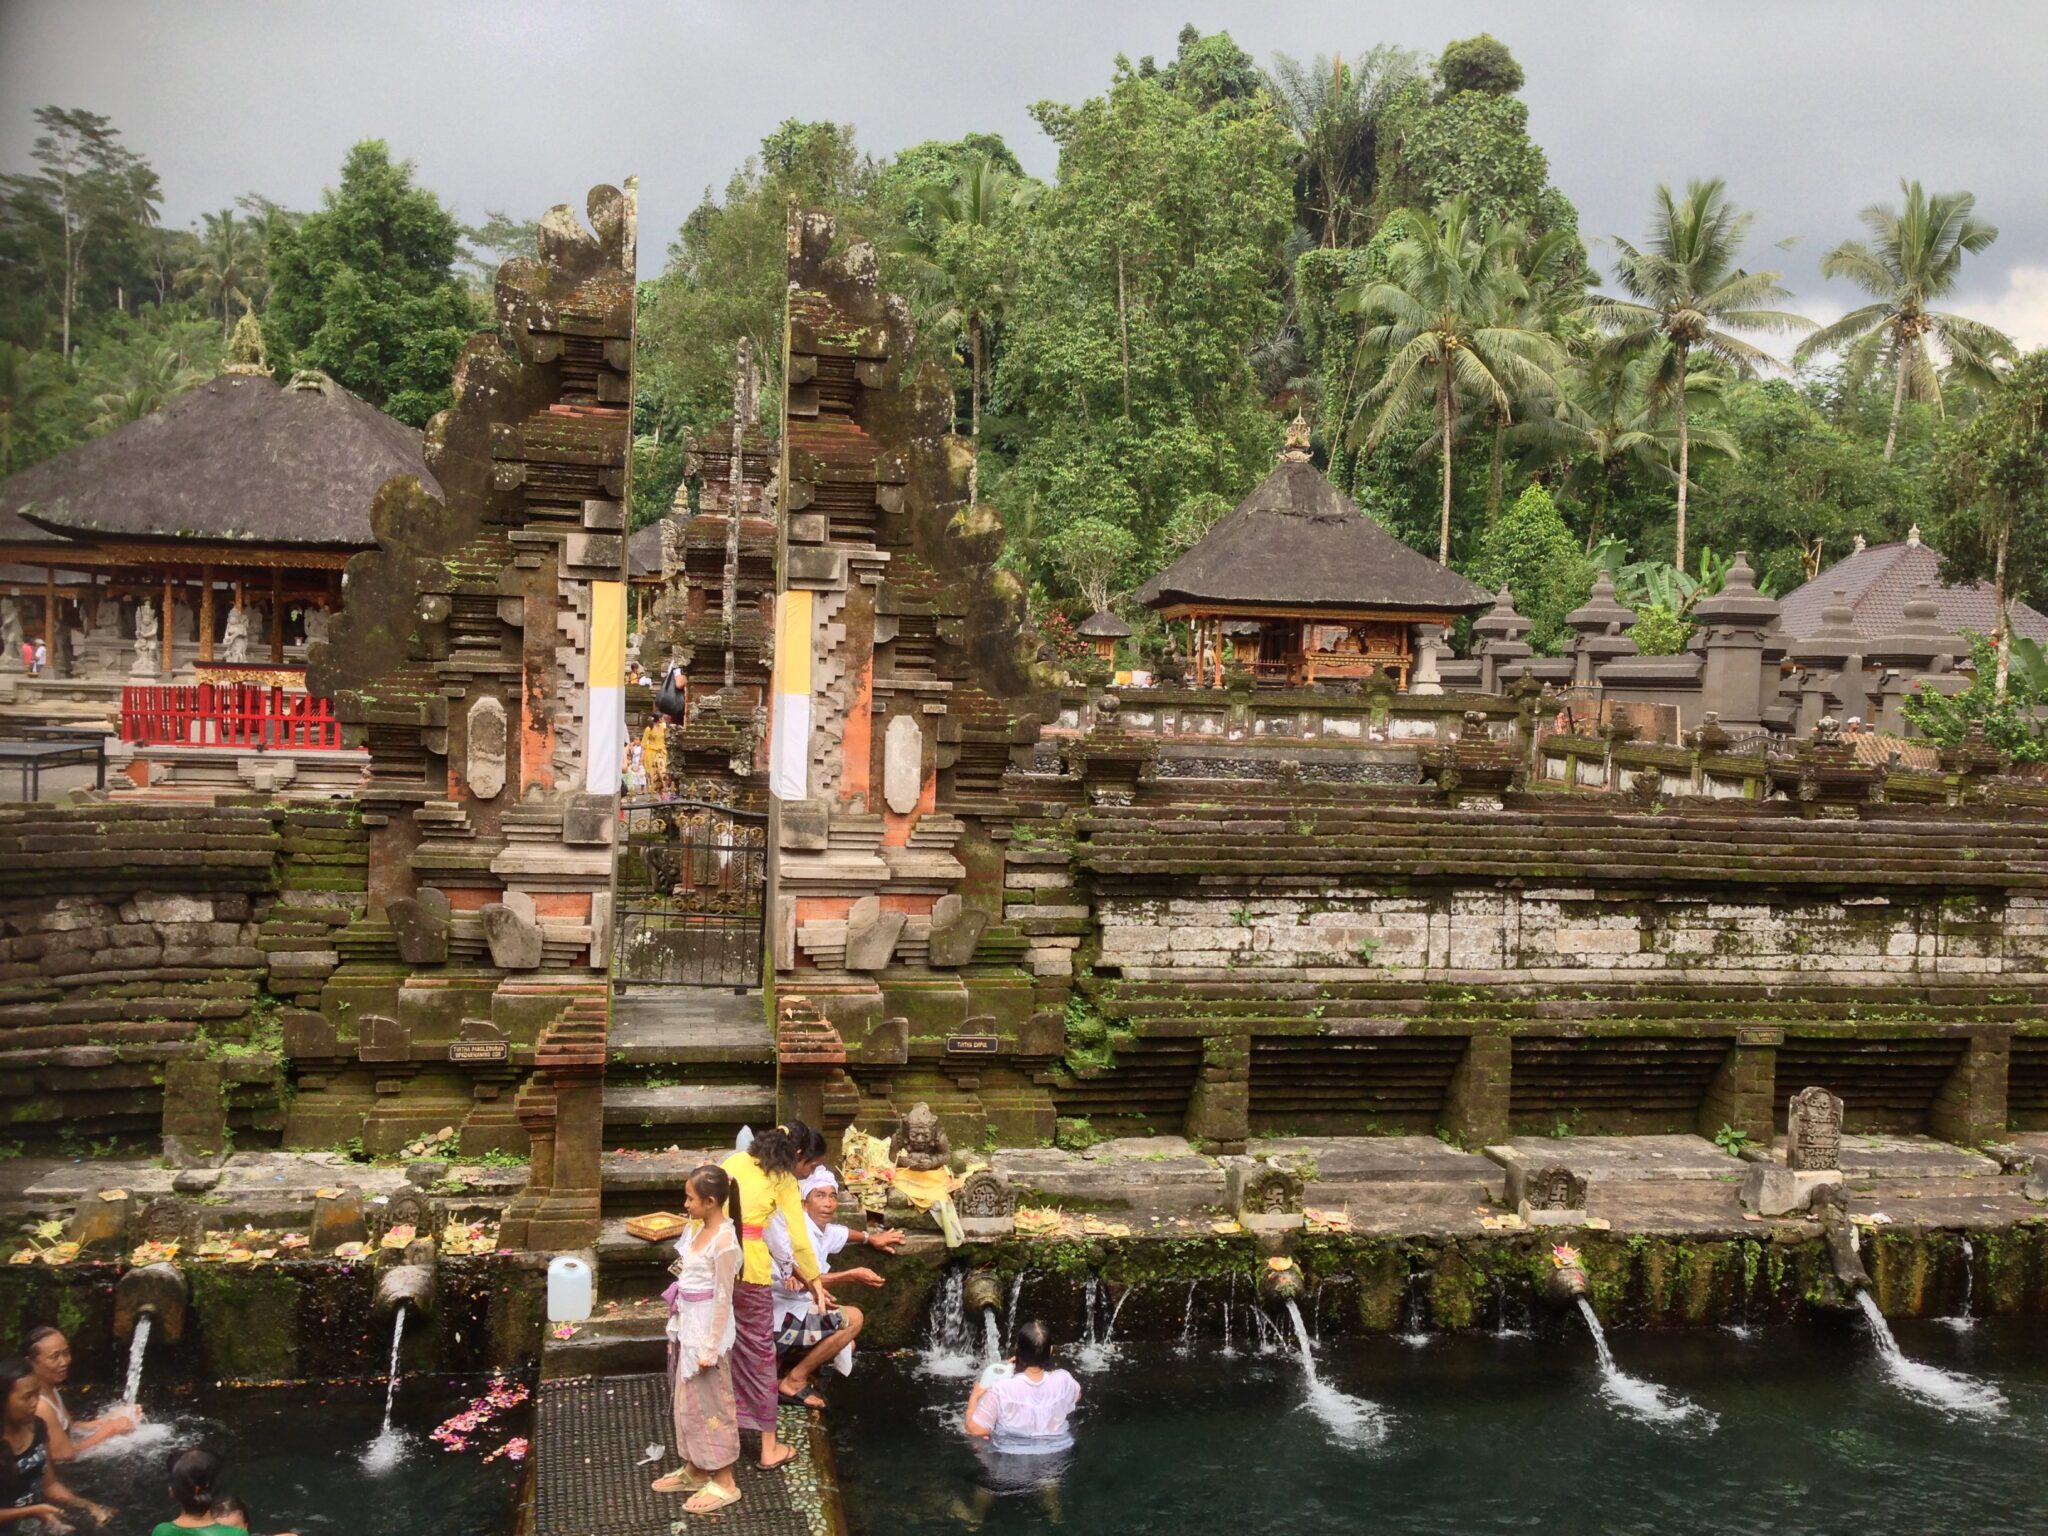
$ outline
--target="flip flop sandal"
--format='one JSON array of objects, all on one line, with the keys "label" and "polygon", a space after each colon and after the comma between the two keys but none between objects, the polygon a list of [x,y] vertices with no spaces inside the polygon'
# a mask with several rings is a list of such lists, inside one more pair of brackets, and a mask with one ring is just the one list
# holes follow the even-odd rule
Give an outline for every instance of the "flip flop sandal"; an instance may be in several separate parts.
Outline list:
[{"label": "flip flop sandal", "polygon": [[789,1393],[778,1388],[778,1400],[782,1405],[802,1407],[822,1411],[828,1406],[824,1397],[814,1388],[806,1388],[802,1393]]},{"label": "flip flop sandal", "polygon": [[715,1485],[705,1484],[683,1507],[686,1513],[696,1515],[707,1515],[721,1511],[738,1502],[742,1496],[737,1487],[729,1494]]},{"label": "flip flop sandal", "polygon": [[653,1491],[664,1494],[693,1493],[705,1486],[705,1479],[700,1477],[692,1478],[684,1470],[679,1470],[652,1481],[651,1487]]}]

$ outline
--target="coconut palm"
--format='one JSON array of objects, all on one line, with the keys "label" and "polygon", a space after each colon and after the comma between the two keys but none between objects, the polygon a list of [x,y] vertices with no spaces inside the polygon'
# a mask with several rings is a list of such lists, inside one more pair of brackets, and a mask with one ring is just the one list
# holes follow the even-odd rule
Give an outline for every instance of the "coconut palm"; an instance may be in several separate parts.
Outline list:
[{"label": "coconut palm", "polygon": [[[978,448],[989,329],[998,316],[1008,288],[1010,261],[995,227],[1011,209],[1030,205],[1041,189],[1040,184],[1007,171],[987,156],[975,156],[962,165],[950,182],[924,183],[912,195],[920,216],[892,248],[910,261],[912,285],[924,302],[926,323],[966,341],[970,374],[970,435]],[[978,465],[970,469],[970,502],[978,496]]]},{"label": "coconut palm", "polygon": [[1660,184],[1649,237],[1642,248],[1616,235],[1616,277],[1628,298],[1598,297],[1589,306],[1593,319],[1615,333],[1614,349],[1620,356],[1655,356],[1651,392],[1672,407],[1679,442],[1674,566],[1685,567],[1691,435],[1686,396],[1687,370],[1696,351],[1718,359],[1742,373],[1776,365],[1776,359],[1734,332],[1784,332],[1811,328],[1812,322],[1796,314],[1764,307],[1790,298],[1776,271],[1749,272],[1737,264],[1752,218],[1729,201],[1723,180],[1716,178],[1690,182],[1682,198]]},{"label": "coconut palm", "polygon": [[1928,339],[1934,338],[1956,375],[1977,384],[1991,381],[1993,360],[2012,358],[2015,348],[2011,338],[1988,325],[1928,307],[1954,289],[1964,254],[1981,252],[1997,238],[1998,229],[1973,217],[1975,200],[1970,192],[1927,194],[1919,181],[1901,181],[1904,209],[1881,203],[1868,206],[1859,215],[1871,238],[1845,240],[1824,255],[1821,268],[1825,278],[1846,277],[1876,299],[1807,337],[1793,355],[1798,363],[1823,350],[1843,349],[1851,370],[1866,377],[1882,352],[1893,374],[1893,398],[1884,458],[1894,458],[1904,401],[1909,398],[1943,406],[1941,375]]},{"label": "coconut palm", "polygon": [[134,422],[158,410],[203,378],[202,372],[192,366],[184,352],[169,342],[158,342],[131,356],[120,374],[102,381],[108,386],[95,395],[97,410],[95,426],[103,430]]},{"label": "coconut palm", "polygon": [[[1509,446],[1566,462],[1559,489],[1588,508],[1587,548],[1590,552],[1605,534],[1605,515],[1616,474],[1625,470],[1654,484],[1674,485],[1677,479],[1678,437],[1674,409],[1651,388],[1656,361],[1647,357],[1628,359],[1598,351],[1577,361],[1560,377],[1563,387],[1549,412],[1532,412],[1508,432]],[[1691,457],[1712,453],[1732,460],[1740,456],[1733,436],[1719,429],[1691,426]],[[1687,413],[1723,394],[1724,379],[1716,373],[1689,372],[1686,383]]]},{"label": "coconut palm", "polygon": [[1279,117],[1295,135],[1297,191],[1304,219],[1317,243],[1328,249],[1360,243],[1377,161],[1377,132],[1381,115],[1397,89],[1420,72],[1418,56],[1398,48],[1381,45],[1353,64],[1319,55],[1307,67],[1285,54],[1276,54],[1264,81]]},{"label": "coconut palm", "polygon": [[[1554,341],[1559,362],[1569,357],[1585,328],[1582,318],[1583,279],[1573,259],[1580,250],[1575,235],[1550,231],[1508,251],[1519,283],[1502,298],[1513,307],[1521,327]],[[1533,380],[1510,399],[1487,395],[1467,398],[1455,435],[1461,438],[1480,428],[1492,435],[1486,515],[1489,528],[1497,520],[1503,497],[1506,450],[1516,440],[1515,427],[1555,414],[1561,398],[1558,379],[1547,374]]]},{"label": "coconut palm", "polygon": [[200,254],[193,264],[177,273],[178,282],[192,282],[209,307],[218,302],[223,321],[223,339],[229,337],[234,321],[234,302],[239,301],[245,311],[253,309],[252,289],[261,271],[262,255],[252,237],[251,226],[238,219],[234,209],[228,208],[203,215],[204,232]]},{"label": "coconut palm", "polygon": [[1551,388],[1561,350],[1555,338],[1526,325],[1529,288],[1515,257],[1527,241],[1525,230],[1513,223],[1483,234],[1461,193],[1443,203],[1433,216],[1411,209],[1399,209],[1384,226],[1390,236],[1386,277],[1363,281],[1339,294],[1338,308],[1362,317],[1361,362],[1379,364],[1380,377],[1363,404],[1376,407],[1369,423],[1362,414],[1351,426],[1350,442],[1371,451],[1426,404],[1436,427],[1429,441],[1439,449],[1441,461],[1440,563],[1449,564],[1454,445],[1461,417],[1460,402],[1475,401],[1512,414],[1515,397]]}]

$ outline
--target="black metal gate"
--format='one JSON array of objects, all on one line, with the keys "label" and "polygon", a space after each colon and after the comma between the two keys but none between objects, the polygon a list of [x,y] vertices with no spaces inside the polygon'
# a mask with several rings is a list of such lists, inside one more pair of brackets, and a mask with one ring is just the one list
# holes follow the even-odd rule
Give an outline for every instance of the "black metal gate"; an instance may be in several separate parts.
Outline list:
[{"label": "black metal gate", "polygon": [[691,986],[749,988],[759,985],[763,960],[766,877],[766,815],[699,801],[632,799],[624,801],[618,858],[612,974],[617,992],[633,986]]}]

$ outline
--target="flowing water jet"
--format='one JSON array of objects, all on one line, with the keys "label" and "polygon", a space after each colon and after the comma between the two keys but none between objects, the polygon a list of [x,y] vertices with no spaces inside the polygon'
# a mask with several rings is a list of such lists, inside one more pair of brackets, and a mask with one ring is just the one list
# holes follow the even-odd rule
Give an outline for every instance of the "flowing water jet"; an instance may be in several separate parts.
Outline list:
[{"label": "flowing water jet", "polygon": [[977,1374],[981,1366],[980,1352],[970,1345],[966,1318],[964,1273],[958,1265],[944,1271],[933,1305],[925,1343],[919,1354],[917,1369],[927,1375],[950,1378],[963,1378]]},{"label": "flowing water jet", "polygon": [[1175,1353],[1184,1358],[1191,1357],[1195,1346],[1195,1306],[1198,1281],[1189,1281],[1184,1308],[1182,1328]]},{"label": "flowing water jet", "polygon": [[1013,1279],[1008,1299],[1005,1350],[1014,1349],[1014,1341],[1020,1318],[1019,1308],[1025,1283],[1025,1272],[1021,1269]]},{"label": "flowing water jet", "polygon": [[146,1348],[150,1335],[154,1313],[144,1309],[137,1318],[130,1345],[123,1401],[131,1407],[139,1404],[141,1388],[143,1380]]},{"label": "flowing water jet", "polygon": [[1657,1385],[1626,1373],[1616,1363],[1597,1315],[1587,1299],[1582,1296],[1575,1299],[1595,1344],[1602,1381],[1602,1391],[1609,1401],[1626,1412],[1648,1422],[1661,1424],[1696,1421],[1709,1430],[1715,1426],[1715,1417],[1695,1404],[1667,1392]]},{"label": "flowing water jet", "polygon": [[381,1473],[391,1470],[403,1459],[405,1447],[403,1437],[394,1430],[392,1421],[400,1375],[400,1350],[407,1307],[406,1303],[400,1302],[394,1310],[385,1410],[380,1432],[365,1450],[361,1460],[364,1469],[373,1473]]},{"label": "flowing water jet", "polygon": [[982,1360],[984,1365],[996,1363],[1002,1356],[1001,1330],[995,1308],[985,1308],[983,1312],[983,1337]]},{"label": "flowing water jet", "polygon": [[1377,1445],[1387,1437],[1387,1425],[1385,1411],[1368,1400],[1344,1393],[1322,1379],[1315,1365],[1312,1342],[1295,1299],[1289,1298],[1284,1304],[1300,1352],[1309,1407],[1338,1441],[1353,1445]]},{"label": "flowing water jet", "polygon": [[1960,1310],[1958,1314],[1939,1319],[1944,1325],[1957,1332],[1967,1332],[1974,1328],[1973,1303],[1974,1275],[1974,1252],[1970,1239],[1963,1235],[1961,1242],[1963,1273],[1963,1284]]},{"label": "flowing water jet", "polygon": [[1402,1331],[1398,1336],[1401,1343],[1410,1347],[1420,1347],[1431,1343],[1433,1335],[1428,1330],[1420,1283],[1423,1277],[1419,1272],[1411,1272],[1404,1293]]},{"label": "flowing water jet", "polygon": [[1948,1371],[1911,1359],[1902,1353],[1878,1305],[1867,1289],[1858,1289],[1855,1298],[1869,1324],[1877,1346],[1880,1365],[1893,1384],[1910,1397],[1927,1405],[1958,1415],[1981,1418],[2002,1417],[2008,1408],[2003,1394],[1994,1385],[1961,1373]]}]

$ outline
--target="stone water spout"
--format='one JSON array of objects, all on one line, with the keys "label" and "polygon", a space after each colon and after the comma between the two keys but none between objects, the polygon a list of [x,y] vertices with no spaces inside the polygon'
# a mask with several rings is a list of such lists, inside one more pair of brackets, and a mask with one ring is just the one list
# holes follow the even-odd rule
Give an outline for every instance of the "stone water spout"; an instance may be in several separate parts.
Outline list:
[{"label": "stone water spout", "polygon": [[189,1297],[189,1286],[181,1270],[170,1262],[158,1262],[131,1269],[122,1276],[115,1288],[114,1332],[117,1338],[128,1339],[133,1335],[138,1321],[146,1315],[155,1319],[153,1326],[160,1329],[165,1337],[174,1341],[183,1336]]},{"label": "stone water spout", "polygon": [[432,1264],[407,1262],[382,1270],[378,1278],[374,1300],[374,1314],[380,1318],[388,1317],[402,1305],[422,1316],[431,1315],[433,1307],[434,1271]]},{"label": "stone water spout", "polygon": [[969,1315],[976,1315],[986,1311],[1001,1311],[1004,1299],[1000,1277],[993,1270],[979,1269],[969,1273],[964,1280],[964,1304]]},{"label": "stone water spout", "polygon": [[1539,1294],[1546,1303],[1559,1310],[1567,1309],[1590,1294],[1590,1282],[1575,1248],[1563,1244],[1553,1247],[1539,1289]]},{"label": "stone water spout", "polygon": [[1286,1254],[1275,1254],[1267,1259],[1259,1281],[1259,1291],[1262,1300],[1273,1303],[1283,1303],[1299,1299],[1305,1292],[1303,1273],[1292,1257]]},{"label": "stone water spout", "polygon": [[1823,1233],[1829,1253],[1830,1270],[1823,1278],[1816,1301],[1818,1305],[1834,1310],[1850,1311],[1858,1309],[1857,1292],[1871,1289],[1872,1282],[1860,1256],[1860,1233],[1846,1218],[1839,1205],[1829,1204],[1823,1216]]}]

